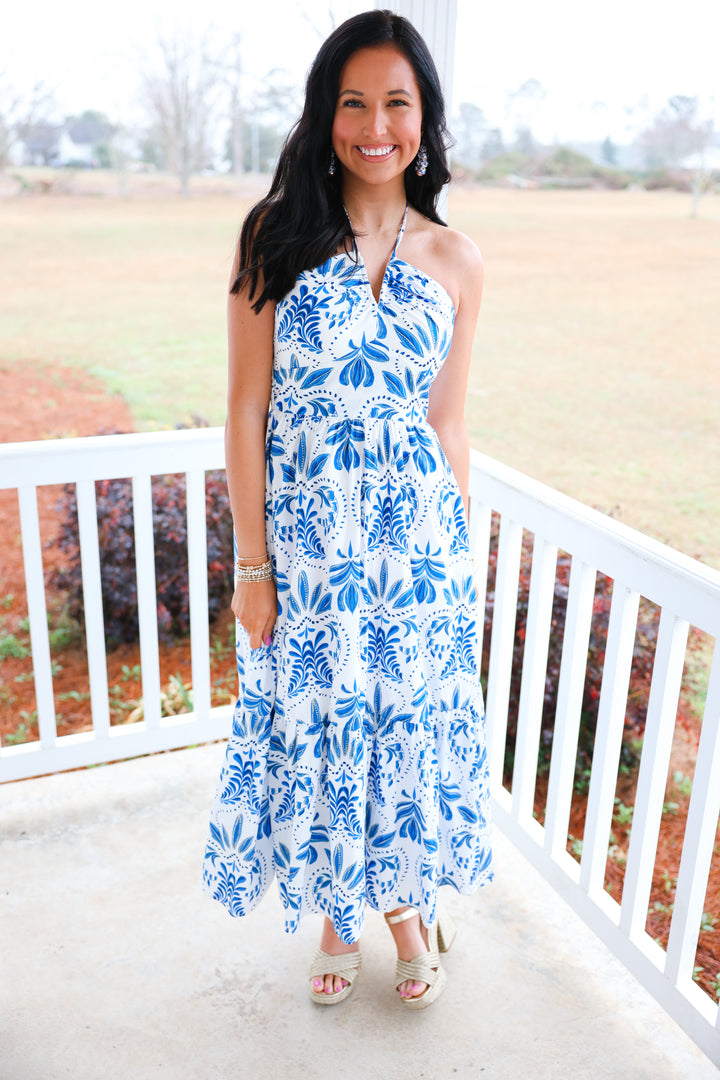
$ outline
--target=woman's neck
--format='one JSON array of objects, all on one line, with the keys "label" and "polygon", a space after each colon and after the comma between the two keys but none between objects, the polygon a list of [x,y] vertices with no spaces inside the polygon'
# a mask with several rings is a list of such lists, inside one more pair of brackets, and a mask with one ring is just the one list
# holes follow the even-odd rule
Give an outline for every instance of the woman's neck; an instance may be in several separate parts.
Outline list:
[{"label": "woman's neck", "polygon": [[403,177],[401,175],[399,184],[377,186],[347,184],[343,184],[343,201],[355,233],[367,235],[376,235],[387,231],[396,233],[405,210],[406,200]]}]

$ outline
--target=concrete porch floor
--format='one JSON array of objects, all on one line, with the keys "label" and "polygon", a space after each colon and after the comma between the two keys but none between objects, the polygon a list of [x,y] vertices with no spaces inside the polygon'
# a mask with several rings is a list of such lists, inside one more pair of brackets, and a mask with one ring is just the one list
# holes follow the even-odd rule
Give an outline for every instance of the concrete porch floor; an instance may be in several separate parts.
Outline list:
[{"label": "concrete porch floor", "polygon": [[458,940],[445,961],[450,983],[442,998],[425,1012],[404,1011],[392,988],[393,949],[380,915],[368,911],[363,970],[352,998],[334,1009],[313,1006],[305,991],[306,971],[319,931],[320,917],[310,917],[294,937],[286,937],[275,887],[251,916],[235,921],[200,892],[199,877],[209,806],[224,752],[222,743],[117,764],[0,786],[0,902],[2,913],[2,980],[0,988],[0,1080],[147,1080],[242,1080],[278,1076],[393,1080],[467,1078],[485,1080],[718,1080],[720,1073],[496,830],[496,883],[468,899],[446,890],[445,902],[459,923]]}]

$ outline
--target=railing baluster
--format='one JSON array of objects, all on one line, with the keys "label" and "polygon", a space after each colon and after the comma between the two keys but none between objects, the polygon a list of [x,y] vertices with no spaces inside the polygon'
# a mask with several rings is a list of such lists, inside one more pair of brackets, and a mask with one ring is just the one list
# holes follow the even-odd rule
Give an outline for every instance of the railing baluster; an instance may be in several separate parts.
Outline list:
[{"label": "railing baluster", "polygon": [[566,849],[573,789],[590,632],[593,609],[596,571],[578,558],[572,558],[557,697],[545,822],[545,849],[556,861]]},{"label": "railing baluster", "polygon": [[478,498],[471,496],[469,521],[470,545],[473,554],[475,571],[474,577],[477,594],[477,621],[476,625],[477,639],[477,662],[480,669],[484,640],[484,631],[487,588],[487,572],[491,539],[492,509],[490,505],[480,502]]},{"label": "railing baluster", "polygon": [[666,974],[676,985],[691,979],[720,809],[720,646],[716,641],[702,726],[692,790],[686,825],[667,950]]},{"label": "railing baluster", "polygon": [[647,713],[630,840],[623,887],[620,927],[635,941],[645,929],[667,777],[671,752],[689,628],[689,624],[663,608],[661,615]]},{"label": "railing baluster", "polygon": [[53,748],[57,737],[55,704],[54,700],[41,545],[36,487],[22,486],[18,490],[26,589],[31,642],[34,681],[40,743],[44,751]]},{"label": "railing baluster", "polygon": [[207,545],[205,475],[204,470],[192,470],[187,473],[187,521],[192,671],[193,697],[193,710],[196,717],[206,719],[210,706],[209,618],[208,611]]},{"label": "railing baluster", "polygon": [[594,746],[590,785],[588,797],[581,863],[580,885],[597,901],[602,892],[622,739],[639,602],[639,595],[616,580],[613,587],[612,600]]},{"label": "railing baluster", "polygon": [[132,483],[139,631],[140,642],[144,721],[151,730],[159,727],[161,718],[161,696],[158,635],[151,478],[147,473],[133,476]]},{"label": "railing baluster", "polygon": [[503,516],[501,520],[494,597],[487,697],[487,710],[489,745],[489,761],[491,784],[499,795],[502,784],[503,766],[507,726],[507,718],[514,644],[519,574],[522,542],[522,525]]},{"label": "railing baluster", "polygon": [[108,737],[110,724],[102,594],[95,487],[94,480],[78,481],[76,486],[83,592],[83,600],[93,729],[96,737]]},{"label": "railing baluster", "polygon": [[526,822],[532,819],[543,707],[549,642],[557,560],[557,548],[536,534],[534,542],[531,578],[527,613],[522,676],[520,694],[512,792],[513,815],[517,820]]}]

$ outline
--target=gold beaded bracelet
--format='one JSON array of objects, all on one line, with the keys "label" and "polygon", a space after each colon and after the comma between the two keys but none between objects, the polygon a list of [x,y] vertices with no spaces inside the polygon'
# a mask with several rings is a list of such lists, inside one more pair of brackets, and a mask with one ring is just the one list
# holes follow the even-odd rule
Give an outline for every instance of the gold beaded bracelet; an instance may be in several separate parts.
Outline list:
[{"label": "gold beaded bracelet", "polygon": [[235,565],[235,577],[237,582],[250,582],[272,580],[273,576],[273,572],[272,561],[268,559],[261,564],[253,566],[243,566],[239,558]]}]

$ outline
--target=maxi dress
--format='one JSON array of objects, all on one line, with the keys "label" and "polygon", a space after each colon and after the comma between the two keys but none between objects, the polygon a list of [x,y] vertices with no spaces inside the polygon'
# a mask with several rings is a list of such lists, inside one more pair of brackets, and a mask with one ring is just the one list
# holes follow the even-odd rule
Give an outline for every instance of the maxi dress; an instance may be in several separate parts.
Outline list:
[{"label": "maxi dress", "polygon": [[279,609],[270,644],[251,651],[245,630],[238,624],[237,660],[240,688],[227,750],[213,806],[203,868],[203,889],[237,917],[252,911],[276,876],[289,932],[294,932],[304,912],[324,912],[343,941],[351,944],[361,936],[366,903],[380,911],[415,904],[426,926],[435,922],[438,886],[451,885],[466,895],[492,879],[488,776],[477,632],[478,612],[464,509],[456,480],[427,417],[429,389],[449,350],[454,322],[454,303],[440,283],[398,257],[405,217],[376,299],[359,252],[337,254],[318,267],[302,272],[290,292],[276,304],[272,385],[266,440],[266,540],[275,571]]}]

